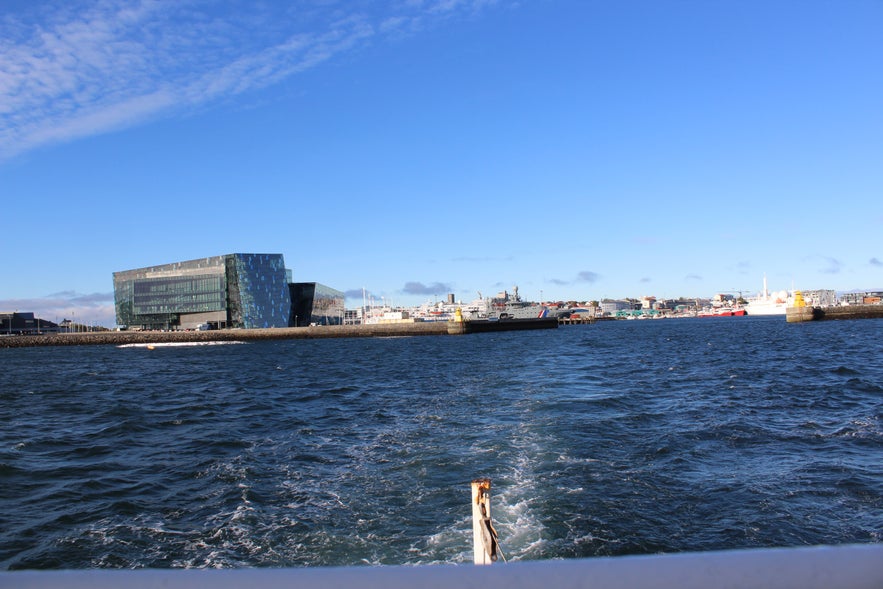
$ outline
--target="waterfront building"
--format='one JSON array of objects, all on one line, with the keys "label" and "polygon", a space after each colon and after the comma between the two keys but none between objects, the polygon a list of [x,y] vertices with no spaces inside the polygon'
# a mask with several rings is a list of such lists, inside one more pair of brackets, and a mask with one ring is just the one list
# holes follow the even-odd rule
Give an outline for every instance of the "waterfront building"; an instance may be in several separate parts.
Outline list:
[{"label": "waterfront building", "polygon": [[806,306],[815,307],[828,307],[835,306],[837,302],[836,292],[834,290],[824,289],[818,289],[816,290],[802,290],[802,296]]},{"label": "waterfront building", "polygon": [[0,335],[13,335],[36,334],[58,331],[58,324],[36,317],[33,312],[16,312],[0,312]]},{"label": "waterfront building", "polygon": [[360,325],[364,323],[363,318],[365,309],[360,307],[361,308],[349,309],[345,309],[344,320],[344,325]]},{"label": "waterfront building", "polygon": [[296,327],[314,325],[340,325],[344,323],[345,313],[345,293],[315,282],[302,282],[300,283],[290,283],[289,289],[292,308],[290,326]]},{"label": "waterfront building", "polygon": [[606,316],[616,315],[617,312],[625,310],[631,310],[635,307],[632,302],[624,300],[619,300],[603,299],[600,303],[602,314]]},{"label": "waterfront building", "polygon": [[286,271],[282,254],[235,253],[118,272],[113,273],[116,319],[118,325],[138,329],[186,329],[235,327],[253,328],[288,327],[292,310],[289,286],[291,273]]},{"label": "waterfront building", "polygon": [[883,299],[883,291],[855,291],[844,293],[839,297],[842,304],[854,305],[863,304],[880,304]]}]

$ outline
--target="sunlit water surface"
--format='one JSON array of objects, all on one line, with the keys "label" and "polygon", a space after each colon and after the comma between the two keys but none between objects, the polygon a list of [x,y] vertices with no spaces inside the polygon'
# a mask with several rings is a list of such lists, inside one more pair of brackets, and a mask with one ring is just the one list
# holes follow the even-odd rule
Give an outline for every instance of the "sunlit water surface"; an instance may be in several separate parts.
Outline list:
[{"label": "sunlit water surface", "polygon": [[491,477],[493,515],[505,555],[511,560],[879,541],[883,523],[883,341],[880,320],[786,324],[783,318],[725,318],[719,319],[608,322],[536,332],[379,339],[305,340],[162,349],[95,347],[0,349],[0,568],[319,566],[471,562],[470,480]]}]

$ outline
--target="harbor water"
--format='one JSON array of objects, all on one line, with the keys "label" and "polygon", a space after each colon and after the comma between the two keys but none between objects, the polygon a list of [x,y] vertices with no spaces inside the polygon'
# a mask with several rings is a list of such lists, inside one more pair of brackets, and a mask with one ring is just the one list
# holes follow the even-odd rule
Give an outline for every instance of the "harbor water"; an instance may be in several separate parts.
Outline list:
[{"label": "harbor water", "polygon": [[784,316],[606,322],[539,331],[420,337],[272,341],[241,344],[147,349],[101,346],[0,349],[0,569],[187,567],[281,567],[472,562],[470,480],[484,476],[492,480],[491,509],[503,552],[510,561],[762,547],[879,542],[883,528],[883,341],[880,320],[786,324]]}]

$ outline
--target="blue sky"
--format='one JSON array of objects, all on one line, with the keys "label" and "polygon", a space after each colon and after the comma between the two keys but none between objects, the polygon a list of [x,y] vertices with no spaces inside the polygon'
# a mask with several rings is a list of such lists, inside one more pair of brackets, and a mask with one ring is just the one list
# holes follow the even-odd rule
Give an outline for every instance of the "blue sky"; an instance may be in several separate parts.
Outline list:
[{"label": "blue sky", "polygon": [[771,288],[883,288],[883,3],[879,0],[815,1],[409,0],[350,2],[327,0],[272,1],[150,0],[47,1],[0,0],[0,195],[3,205],[0,310],[32,310],[50,320],[69,317],[113,325],[112,272],[233,252],[281,252],[298,281],[314,281],[402,304],[417,304],[451,292],[464,301],[518,285],[524,298],[554,300],[641,297],[709,296],[722,291],[758,291],[765,273]]}]

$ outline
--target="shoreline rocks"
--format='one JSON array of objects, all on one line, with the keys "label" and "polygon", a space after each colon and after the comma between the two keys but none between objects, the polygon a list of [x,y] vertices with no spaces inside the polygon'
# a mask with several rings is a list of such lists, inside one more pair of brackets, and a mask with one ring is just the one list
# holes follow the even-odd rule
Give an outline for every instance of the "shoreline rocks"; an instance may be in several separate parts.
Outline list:
[{"label": "shoreline rocks", "polygon": [[38,347],[46,346],[114,345],[180,342],[238,341],[370,337],[392,337],[434,335],[448,335],[447,322],[425,322],[415,323],[363,325],[317,326],[289,328],[247,329],[230,329],[210,331],[175,331],[169,332],[147,331],[118,331],[11,336],[0,337],[0,348]]}]

